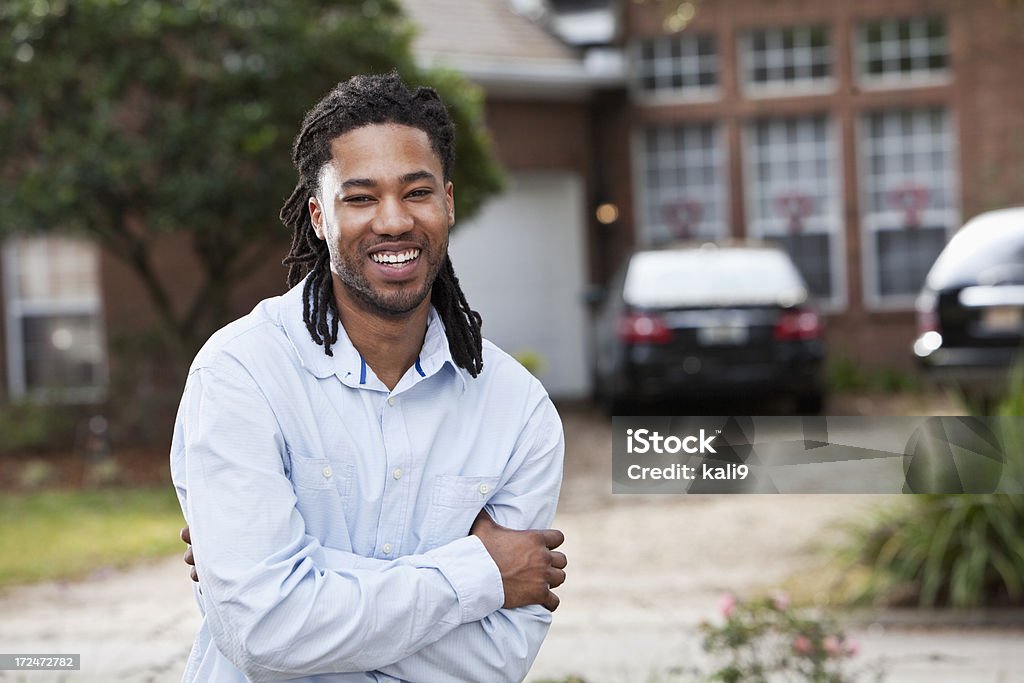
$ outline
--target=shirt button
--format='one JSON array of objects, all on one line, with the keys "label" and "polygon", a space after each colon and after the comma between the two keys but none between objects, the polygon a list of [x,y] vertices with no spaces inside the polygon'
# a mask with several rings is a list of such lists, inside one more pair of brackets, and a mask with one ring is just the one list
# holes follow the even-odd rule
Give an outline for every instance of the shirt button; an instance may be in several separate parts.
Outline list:
[{"label": "shirt button", "polygon": [[396,468],[393,473],[393,477],[395,480],[399,480],[402,476],[403,472],[400,468]]},{"label": "shirt button", "polygon": [[489,485],[485,484],[480,484],[479,488],[479,492],[482,494],[486,495],[490,490],[490,489]]},{"label": "shirt button", "polygon": [[332,474],[332,471],[330,466],[325,466],[322,471],[323,476],[326,478],[330,478]]},{"label": "shirt button", "polygon": [[386,554],[391,554],[392,549],[392,545],[389,543],[387,543],[383,545],[382,549],[385,555]]},{"label": "shirt button", "polygon": [[389,406],[394,406],[395,402],[395,401],[394,397],[388,397],[387,402]]}]

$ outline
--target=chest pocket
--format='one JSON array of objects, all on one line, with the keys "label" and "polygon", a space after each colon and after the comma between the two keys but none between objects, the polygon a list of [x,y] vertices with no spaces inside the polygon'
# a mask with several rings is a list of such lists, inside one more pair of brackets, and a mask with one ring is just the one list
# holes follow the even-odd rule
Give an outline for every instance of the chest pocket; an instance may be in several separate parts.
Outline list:
[{"label": "chest pocket", "polygon": [[317,490],[334,490],[344,498],[349,495],[352,484],[353,467],[351,463],[345,463],[341,465],[333,464],[328,458],[314,458],[298,455],[293,453],[291,459],[291,479],[296,489]]},{"label": "chest pocket", "polygon": [[296,507],[305,522],[306,532],[319,540],[321,544],[344,550],[351,550],[351,542],[347,522],[351,513],[349,508],[354,476],[354,466],[351,462],[337,463],[322,457],[308,457],[292,452],[289,474],[297,500]]},{"label": "chest pocket", "polygon": [[427,549],[432,549],[467,535],[477,515],[494,494],[500,477],[475,477],[448,475],[439,475],[435,478],[427,524]]}]

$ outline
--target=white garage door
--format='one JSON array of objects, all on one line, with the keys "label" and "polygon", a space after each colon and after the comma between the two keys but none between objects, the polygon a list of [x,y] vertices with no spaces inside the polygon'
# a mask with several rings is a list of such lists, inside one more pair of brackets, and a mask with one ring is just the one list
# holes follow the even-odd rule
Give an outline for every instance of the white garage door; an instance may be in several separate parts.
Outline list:
[{"label": "white garage door", "polygon": [[482,315],[484,336],[511,354],[537,354],[543,360],[538,376],[553,397],[576,398],[589,394],[587,323],[582,294],[586,288],[583,183],[576,174],[560,172],[512,173],[506,193],[488,203],[473,221],[460,224],[451,238],[451,252],[454,266],[470,305]]}]

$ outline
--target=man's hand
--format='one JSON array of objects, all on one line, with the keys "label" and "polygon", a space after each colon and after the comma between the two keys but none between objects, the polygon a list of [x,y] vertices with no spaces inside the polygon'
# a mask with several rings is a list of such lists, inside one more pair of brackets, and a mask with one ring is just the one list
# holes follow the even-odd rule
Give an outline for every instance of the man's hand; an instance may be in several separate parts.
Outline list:
[{"label": "man's hand", "polygon": [[190,575],[193,581],[199,582],[199,579],[195,563],[191,542],[189,527],[187,526],[180,530],[180,539],[188,545],[183,558],[185,563],[190,566]]},{"label": "man's hand", "polygon": [[536,530],[513,530],[497,525],[485,511],[481,509],[470,531],[470,535],[476,535],[482,542],[499,569],[503,585],[505,600],[503,607],[514,608],[537,603],[552,612],[559,606],[559,599],[550,589],[560,586],[565,580],[566,555],[554,550],[564,542],[564,535],[556,529]]}]

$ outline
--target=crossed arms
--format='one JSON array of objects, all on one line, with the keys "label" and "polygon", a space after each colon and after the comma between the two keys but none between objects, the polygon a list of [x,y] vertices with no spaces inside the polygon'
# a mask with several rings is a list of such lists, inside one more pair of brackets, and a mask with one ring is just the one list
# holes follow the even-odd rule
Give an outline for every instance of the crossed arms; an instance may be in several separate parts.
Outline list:
[{"label": "crossed arms", "polygon": [[[524,506],[516,491],[549,484],[552,454],[561,456],[561,429],[541,429],[517,445],[517,469],[478,516],[469,535],[429,551],[392,560],[368,558],[324,546],[308,532],[282,464],[284,441],[268,403],[250,399],[259,389],[248,374],[207,369],[190,377],[182,409],[200,417],[175,436],[184,442],[174,479],[184,502],[203,590],[200,597],[217,648],[253,681],[336,672],[377,670],[407,680],[522,680],[536,654],[559,599],[549,590],[564,582],[565,555],[554,550],[563,539],[555,530],[519,531],[550,523],[550,512]],[[547,404],[537,406],[539,420],[551,421],[554,410]]]}]

